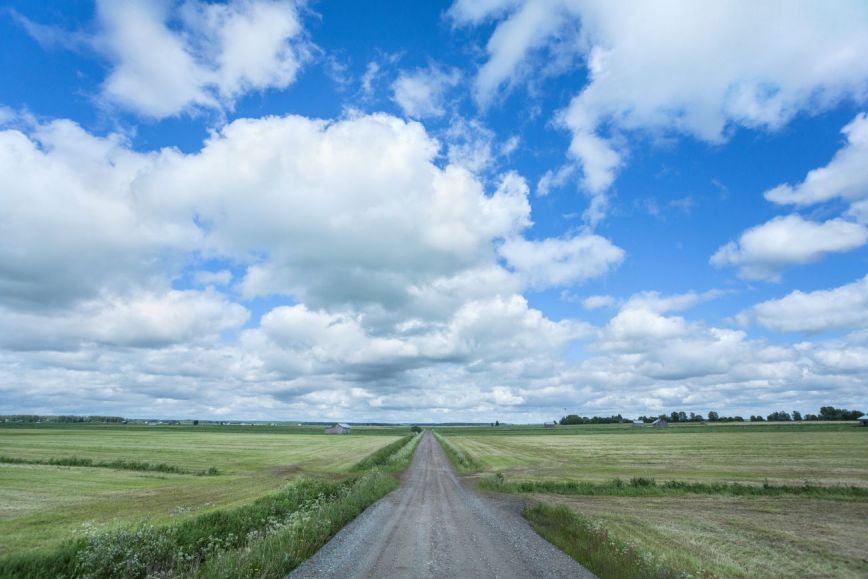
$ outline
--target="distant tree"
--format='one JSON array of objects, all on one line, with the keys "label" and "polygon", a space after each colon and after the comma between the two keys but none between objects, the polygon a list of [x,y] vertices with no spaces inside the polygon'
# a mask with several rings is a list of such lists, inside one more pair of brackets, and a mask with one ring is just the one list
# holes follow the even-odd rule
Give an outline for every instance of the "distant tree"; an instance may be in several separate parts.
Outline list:
[{"label": "distant tree", "polygon": [[500,426],[499,420],[496,420],[495,422],[495,426]]},{"label": "distant tree", "polygon": [[418,433],[422,432],[422,428],[417,425],[413,425],[410,429],[412,433]]},{"label": "distant tree", "polygon": [[790,414],[784,411],[778,411],[772,413],[767,416],[767,420],[771,422],[777,422],[790,421],[792,420]]},{"label": "distant tree", "polygon": [[802,421],[802,416],[800,412],[796,410],[792,410],[792,417],[793,421]]},{"label": "distant tree", "polygon": [[839,409],[831,406],[825,406],[820,409],[819,420],[857,420],[863,413],[858,410]]},{"label": "distant tree", "polygon": [[713,422],[715,422],[719,420],[719,416],[717,412],[713,411],[709,411],[708,416],[708,421]]},{"label": "distant tree", "polygon": [[761,416],[759,415],[754,416],[753,414],[750,418],[750,421],[753,422],[762,422],[766,420]]},{"label": "distant tree", "polygon": [[199,420],[195,419],[197,420],[193,420],[193,425],[196,426],[199,424]]}]

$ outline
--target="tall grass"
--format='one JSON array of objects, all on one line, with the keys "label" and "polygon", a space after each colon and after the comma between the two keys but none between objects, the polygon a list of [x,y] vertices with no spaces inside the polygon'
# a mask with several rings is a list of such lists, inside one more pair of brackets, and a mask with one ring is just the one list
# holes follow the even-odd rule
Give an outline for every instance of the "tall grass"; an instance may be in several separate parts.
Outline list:
[{"label": "tall grass", "polygon": [[709,575],[702,570],[693,568],[673,569],[656,560],[649,554],[610,536],[607,531],[566,507],[537,504],[525,508],[524,515],[535,530],[547,540],[578,561],[601,579],[672,579],[688,577],[705,577]]},{"label": "tall grass", "polygon": [[405,436],[398,440],[377,450],[363,459],[354,466],[352,470],[359,471],[364,471],[375,469],[391,471],[402,470],[407,467],[422,436],[421,432],[420,434]]},{"label": "tall grass", "polygon": [[435,432],[435,436],[452,464],[459,472],[464,474],[481,471],[483,466],[473,455],[451,444],[446,438]]},{"label": "tall grass", "polygon": [[72,457],[50,458],[42,460],[33,460],[4,456],[0,456],[0,463],[14,464],[42,465],[96,468],[107,468],[119,470],[145,471],[204,476],[213,476],[219,474],[218,468],[212,466],[208,470],[193,471],[165,463],[153,463],[120,459],[109,461],[95,461],[89,458]]},{"label": "tall grass", "polygon": [[815,497],[868,497],[868,488],[852,486],[820,486],[806,482],[801,485],[774,485],[767,482],[761,485],[753,485],[737,483],[708,483],[677,481],[666,481],[659,484],[652,478],[637,477],[629,480],[615,479],[605,482],[540,480],[509,481],[499,473],[479,480],[480,488],[499,492],[516,493],[546,493],[568,495],[607,496],[673,496],[689,494],[744,496],[772,496],[795,495]]}]

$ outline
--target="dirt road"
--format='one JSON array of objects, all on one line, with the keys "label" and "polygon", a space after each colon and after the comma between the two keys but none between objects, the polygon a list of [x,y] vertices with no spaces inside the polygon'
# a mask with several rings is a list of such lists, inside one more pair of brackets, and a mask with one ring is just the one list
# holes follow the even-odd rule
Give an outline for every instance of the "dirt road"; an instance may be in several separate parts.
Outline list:
[{"label": "dirt road", "polygon": [[339,533],[315,555],[291,574],[292,578],[325,577],[455,577],[468,578],[487,577],[510,578],[560,577],[590,578],[595,577],[569,557],[535,533],[517,511],[480,495],[463,485],[456,477],[446,456],[433,435],[426,433],[419,445],[401,488],[372,506]]}]

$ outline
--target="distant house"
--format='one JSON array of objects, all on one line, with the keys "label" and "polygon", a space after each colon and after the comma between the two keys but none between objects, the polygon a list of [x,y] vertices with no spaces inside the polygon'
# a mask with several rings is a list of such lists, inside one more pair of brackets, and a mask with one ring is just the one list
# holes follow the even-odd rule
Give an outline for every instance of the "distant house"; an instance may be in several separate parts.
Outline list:
[{"label": "distant house", "polygon": [[653,422],[652,426],[656,428],[664,428],[668,427],[668,423],[665,419],[661,418],[659,418]]},{"label": "distant house", "polygon": [[641,428],[645,426],[645,425],[644,421],[639,420],[635,420],[633,421],[632,422],[632,426],[637,428]]},{"label": "distant house", "polygon": [[350,434],[353,428],[349,425],[344,423],[338,423],[330,427],[325,429],[325,433],[330,434]]},{"label": "distant house", "polygon": [[552,422],[551,423],[547,422],[545,423],[544,424],[544,428],[548,429],[552,429],[556,428],[556,423]]},{"label": "distant house", "polygon": [[857,419],[861,427],[862,426],[868,426],[868,415],[863,415]]}]

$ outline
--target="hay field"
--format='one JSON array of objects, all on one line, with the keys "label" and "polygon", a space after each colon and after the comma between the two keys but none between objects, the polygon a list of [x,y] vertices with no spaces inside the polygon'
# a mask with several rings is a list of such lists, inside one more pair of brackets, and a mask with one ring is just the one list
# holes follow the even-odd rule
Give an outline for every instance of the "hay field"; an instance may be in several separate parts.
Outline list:
[{"label": "hay field", "polygon": [[620,425],[588,427],[588,433],[582,433],[582,426],[547,436],[538,428],[532,434],[514,430],[497,434],[495,429],[484,431],[439,429],[440,433],[450,442],[479,461],[486,472],[501,472],[511,479],[562,479],[603,481],[615,478],[645,477],[668,480],[793,484],[807,482],[830,485],[868,485],[868,430],[852,426],[846,429],[821,424],[793,427],[769,425],[758,427],[725,426],[717,427],[673,426],[665,430],[640,429],[630,430]]},{"label": "hay field", "polygon": [[217,468],[216,477],[105,468],[55,466],[39,464],[0,464],[0,556],[58,544],[81,530],[84,523],[126,523],[147,519],[157,523],[180,520],[202,512],[244,503],[277,489],[300,474],[331,478],[343,476],[361,459],[406,434],[405,429],[361,431],[348,436],[325,436],[319,428],[289,430],[249,428],[242,429],[104,426],[0,428],[0,456],[33,461],[74,457],[101,462],[120,460],[169,465],[191,472]]},{"label": "hay field", "polygon": [[[524,493],[528,500],[527,516],[538,531],[602,577],[789,577],[793,576],[868,577],[868,430],[848,423],[753,426],[673,426],[666,430],[636,429],[619,425],[578,427],[547,435],[542,429],[440,429],[439,433],[478,471],[473,477],[481,477],[483,488],[520,493],[517,481],[544,481],[550,483],[589,481],[593,492],[608,496],[588,496],[581,485],[562,485],[563,490]],[[717,491],[715,483],[792,487],[778,496],[733,496],[724,489]],[[696,482],[709,491],[685,493],[660,488],[665,481]],[[800,485],[830,487],[823,493],[798,495]],[[657,487],[631,486],[630,479],[641,485],[654,479]],[[537,487],[559,489],[556,483]]]}]

